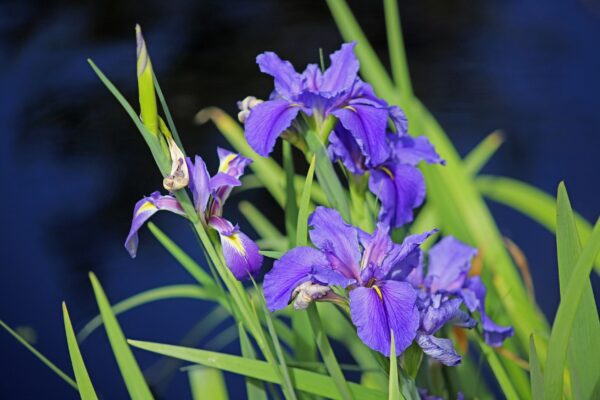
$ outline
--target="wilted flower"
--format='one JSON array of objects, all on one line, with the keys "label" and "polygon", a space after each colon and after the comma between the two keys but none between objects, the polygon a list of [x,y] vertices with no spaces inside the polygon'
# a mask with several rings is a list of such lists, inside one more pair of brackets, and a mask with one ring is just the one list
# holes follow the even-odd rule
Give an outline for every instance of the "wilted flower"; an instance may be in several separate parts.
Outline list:
[{"label": "wilted flower", "polygon": [[455,365],[460,362],[461,358],[456,352],[450,340],[432,336],[447,323],[453,324],[468,328],[474,327],[476,323],[469,314],[460,308],[463,303],[471,313],[478,311],[480,315],[485,341],[492,346],[500,346],[505,339],[513,335],[513,328],[496,325],[485,313],[484,301],[486,293],[486,289],[479,277],[467,277],[471,267],[471,260],[476,254],[477,250],[462,243],[453,237],[448,236],[432,247],[429,253],[428,271],[424,274],[422,257],[417,267],[406,279],[421,290],[417,302],[421,315],[421,320],[417,337],[417,342],[427,355],[447,365]]},{"label": "wilted flower", "polygon": [[337,211],[318,206],[309,219],[311,241],[317,247],[298,247],[289,251],[276,261],[272,270],[264,278],[264,292],[268,307],[272,311],[286,307],[293,299],[298,306],[297,296],[302,296],[299,302],[302,307],[312,300],[319,299],[331,295],[326,287],[337,286],[348,289],[351,317],[360,338],[367,346],[386,355],[390,355],[390,331],[394,332],[397,355],[407,348],[415,337],[419,322],[419,313],[416,307],[417,292],[411,285],[403,280],[418,264],[420,251],[419,246],[432,232],[410,236],[401,244],[391,242],[387,226],[380,224],[372,235],[345,223]]},{"label": "wilted flower", "polygon": [[[218,147],[220,162],[219,172],[211,178],[208,173],[206,166],[201,157],[196,156],[194,161],[186,158],[186,168],[190,170],[189,181],[189,187],[193,196],[194,207],[200,219],[204,225],[217,231],[220,237],[223,255],[228,266],[237,279],[244,279],[249,275],[256,276],[262,264],[263,258],[256,243],[243,233],[238,228],[222,217],[223,206],[232,191],[233,187],[241,185],[239,178],[243,173],[245,168],[252,160]],[[131,228],[125,243],[126,248],[132,257],[136,256],[138,244],[138,230],[152,215],[161,210],[170,211],[182,216],[187,216],[176,198],[171,195],[162,195],[158,192],[153,192],[150,197],[145,197],[136,203]]]}]

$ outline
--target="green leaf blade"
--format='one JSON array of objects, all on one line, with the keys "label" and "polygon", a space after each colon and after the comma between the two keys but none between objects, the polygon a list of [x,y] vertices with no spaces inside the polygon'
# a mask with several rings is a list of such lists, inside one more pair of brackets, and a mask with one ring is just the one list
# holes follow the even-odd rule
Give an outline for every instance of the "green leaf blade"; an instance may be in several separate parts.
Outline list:
[{"label": "green leaf blade", "polygon": [[394,331],[390,331],[391,336],[390,355],[389,383],[388,384],[388,400],[401,400],[401,395],[399,386],[398,375],[398,369],[396,351],[395,344]]},{"label": "green leaf blade", "polygon": [[82,400],[97,400],[97,396],[82,357],[67,309],[66,304],[63,302],[62,306],[63,310],[63,316],[66,335],[69,352],[72,365],[76,380],[79,393]]},{"label": "green leaf blade", "polygon": [[153,399],[151,392],[128,344],[101,285],[94,274],[90,272],[90,277],[100,312],[102,316],[109,341],[123,378],[125,382],[128,392],[132,399],[137,400]]}]

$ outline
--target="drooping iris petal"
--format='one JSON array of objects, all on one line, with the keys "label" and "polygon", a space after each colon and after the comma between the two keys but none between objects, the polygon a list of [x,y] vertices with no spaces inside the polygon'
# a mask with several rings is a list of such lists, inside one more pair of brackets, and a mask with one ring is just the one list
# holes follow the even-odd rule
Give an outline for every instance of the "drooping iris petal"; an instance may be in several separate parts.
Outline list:
[{"label": "drooping iris petal", "polygon": [[263,257],[259,252],[259,246],[246,235],[224,218],[216,217],[210,217],[208,224],[219,233],[221,241],[221,245],[224,258],[227,265],[235,277],[239,280],[247,279],[250,276],[257,276],[263,261]]},{"label": "drooping iris petal", "polygon": [[496,347],[501,346],[504,340],[514,335],[514,329],[509,326],[502,326],[497,324],[489,317],[485,311],[485,297],[488,292],[479,276],[468,279],[460,294],[465,301],[465,303],[471,312],[478,311],[480,313],[485,342],[491,346]]},{"label": "drooping iris petal", "polygon": [[456,318],[459,313],[462,302],[461,298],[453,298],[451,299],[445,299],[437,308],[431,305],[422,312],[420,329],[427,334],[434,334],[448,322]]},{"label": "drooping iris petal", "polygon": [[196,155],[193,163],[190,158],[186,158],[186,162],[188,166],[189,174],[189,187],[192,192],[195,209],[199,215],[202,215],[206,209],[207,204],[211,193],[210,186],[210,176],[207,170],[206,165],[202,158],[200,156]]},{"label": "drooping iris petal", "polygon": [[[228,174],[220,172],[213,176],[210,180],[209,185],[210,189],[213,193],[218,190],[225,187],[230,189],[241,185],[241,181],[237,178]],[[221,198],[224,196],[218,196]]]},{"label": "drooping iris petal", "polygon": [[405,280],[413,270],[422,266],[423,255],[420,246],[426,239],[437,232],[437,228],[420,234],[408,235],[401,244],[394,244],[390,250],[388,256],[382,264],[382,268],[385,275],[394,280]]},{"label": "drooping iris petal", "polygon": [[363,104],[351,104],[332,111],[344,128],[353,136],[360,148],[362,153],[365,156],[367,165],[378,165],[384,163],[390,155],[389,146],[386,140],[386,135],[387,119],[388,115],[387,110]]},{"label": "drooping iris petal", "polygon": [[329,145],[328,149],[330,157],[333,161],[341,161],[350,172],[356,175],[361,175],[365,173],[366,167],[364,164],[365,158],[355,140],[348,131],[343,128],[344,127],[337,126],[333,132],[329,136]]},{"label": "drooping iris petal", "polygon": [[460,290],[471,267],[471,260],[476,255],[477,250],[459,241],[451,236],[447,236],[429,250],[429,265],[426,282],[432,292],[444,291],[447,292],[454,292]]},{"label": "drooping iris petal", "polygon": [[411,343],[415,337],[419,322],[419,315],[415,305],[416,293],[410,284],[404,282],[390,281],[382,281],[379,286],[369,287],[358,287],[350,292],[350,309],[352,321],[356,327],[359,338],[369,347],[387,356],[390,356],[390,331],[394,332],[396,351],[396,355],[401,354]]},{"label": "drooping iris petal", "polygon": [[267,305],[270,311],[274,311],[286,307],[290,301],[293,291],[303,283],[308,282],[323,284],[339,285],[344,287],[353,282],[331,269],[324,253],[310,247],[297,247],[285,253],[279,260],[275,261],[272,270],[265,275],[263,286],[264,293]]},{"label": "drooping iris petal", "polygon": [[132,258],[136,257],[137,250],[139,241],[137,232],[148,219],[157,212],[162,210],[169,211],[182,216],[186,215],[181,207],[175,197],[169,195],[163,196],[157,191],[152,193],[149,197],[145,197],[137,202],[134,208],[132,223],[130,230],[125,242],[125,247]]},{"label": "drooping iris petal", "polygon": [[302,76],[296,72],[292,64],[288,61],[283,61],[274,52],[266,52],[259,55],[256,60],[261,72],[271,75],[274,79],[275,88],[279,95],[289,100],[300,93],[302,89]]},{"label": "drooping iris petal", "polygon": [[381,202],[381,207],[379,216],[379,220],[390,225],[392,227],[400,227],[413,220],[413,210],[421,205],[425,196],[425,183],[421,172],[416,168],[412,166],[403,164],[386,164],[385,166],[372,170],[369,180],[369,189]]},{"label": "drooping iris petal", "polygon": [[425,136],[413,137],[407,135],[403,136],[388,134],[388,139],[393,147],[395,157],[401,162],[406,164],[415,165],[422,161],[432,164],[438,163],[445,164],[445,162],[436,151],[434,147]]},{"label": "drooping iris petal", "polygon": [[461,362],[461,356],[457,354],[450,339],[438,338],[432,335],[427,335],[419,332],[416,339],[418,344],[422,349],[425,354],[432,358],[437,360],[443,364],[449,366],[455,366]]},{"label": "drooping iris petal", "polygon": [[359,280],[359,263],[361,258],[357,229],[346,223],[338,212],[333,209],[318,206],[309,218],[308,223],[312,229],[309,232],[310,239],[315,246],[324,252],[332,268],[338,271],[348,278]]},{"label": "drooping iris petal", "polygon": [[251,110],[245,124],[245,132],[246,138],[250,146],[261,156],[266,157],[271,153],[277,139],[285,130],[289,128],[293,120],[297,117],[298,113],[301,109],[300,106],[291,103],[284,99],[276,99],[261,103]]},{"label": "drooping iris petal", "polygon": [[227,150],[219,147],[218,146],[217,151],[220,161],[219,172],[227,174],[235,178],[240,178],[244,173],[245,168],[252,163],[252,160],[241,155]]},{"label": "drooping iris petal", "polygon": [[400,107],[396,106],[390,106],[388,110],[389,110],[390,117],[393,123],[396,130],[395,134],[400,136],[404,136],[408,134],[408,121],[404,113]]},{"label": "drooping iris petal", "polygon": [[339,50],[330,55],[331,64],[323,74],[322,83],[319,88],[322,95],[327,97],[331,97],[336,95],[351,88],[357,77],[359,67],[359,63],[354,53],[355,42],[343,44]]}]

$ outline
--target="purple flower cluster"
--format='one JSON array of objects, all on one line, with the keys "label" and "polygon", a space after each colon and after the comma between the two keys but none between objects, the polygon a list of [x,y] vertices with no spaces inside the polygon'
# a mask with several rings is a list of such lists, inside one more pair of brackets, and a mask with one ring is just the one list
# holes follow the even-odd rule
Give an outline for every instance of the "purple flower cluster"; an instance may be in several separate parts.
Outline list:
[{"label": "purple flower cluster", "polygon": [[337,121],[332,132],[328,132],[330,157],[334,160],[341,160],[347,169],[355,175],[369,174],[369,189],[381,202],[380,220],[392,227],[399,227],[413,220],[413,210],[421,205],[425,196],[425,185],[422,173],[414,166],[423,160],[429,163],[444,163],[426,137],[411,138],[407,132],[407,120],[402,110],[396,106],[391,106],[376,96],[371,86],[358,77],[359,63],[354,53],[355,43],[347,43],[330,56],[330,66],[323,73],[316,64],[309,64],[302,74],[296,72],[291,63],[280,59],[275,53],[267,52],[257,56],[257,62],[261,71],[273,76],[275,89],[269,100],[262,102],[256,100],[241,102],[242,111],[247,141],[259,155],[268,156],[273,149],[277,138],[284,133],[297,130],[295,122],[300,113],[312,118],[318,124],[329,117],[335,117]]},{"label": "purple flower cluster", "polygon": [[[222,217],[223,207],[233,188],[241,185],[239,178],[243,175],[245,167],[250,164],[251,160],[240,155],[218,148],[220,163],[219,172],[211,178],[208,172],[206,165],[200,156],[196,156],[193,162],[189,157],[185,161],[190,172],[189,185],[193,198],[194,208],[199,218],[204,225],[215,230],[219,234],[224,258],[229,268],[237,279],[243,279],[257,275],[263,262],[263,258],[259,251],[257,244],[230,222]],[[158,211],[165,210],[186,217],[186,214],[176,198],[172,195],[162,195],[157,191],[148,196],[141,199],[135,205],[131,227],[125,243],[126,248],[132,257],[136,256],[138,244],[138,231],[145,222]]]},{"label": "purple flower cluster", "polygon": [[388,356],[390,351],[390,333],[394,333],[397,355],[401,354],[415,339],[426,354],[446,365],[455,365],[461,361],[450,340],[434,336],[445,324],[453,324],[472,329],[476,324],[472,313],[479,311],[485,339],[488,344],[498,346],[513,333],[512,328],[496,325],[484,312],[485,288],[478,277],[467,278],[476,250],[451,237],[444,238],[429,251],[428,273],[424,273],[424,254],[419,245],[436,231],[409,236],[399,245],[389,238],[389,226],[379,223],[374,233],[370,234],[344,222],[338,212],[330,208],[318,207],[309,219],[310,238],[315,247],[298,247],[289,251],[274,263],[273,269],[264,277],[264,292],[268,307],[272,311],[284,308],[292,301],[296,308],[304,308],[313,300],[333,300],[340,297],[331,287],[339,287],[347,291],[351,318],[360,338],[367,346]]}]

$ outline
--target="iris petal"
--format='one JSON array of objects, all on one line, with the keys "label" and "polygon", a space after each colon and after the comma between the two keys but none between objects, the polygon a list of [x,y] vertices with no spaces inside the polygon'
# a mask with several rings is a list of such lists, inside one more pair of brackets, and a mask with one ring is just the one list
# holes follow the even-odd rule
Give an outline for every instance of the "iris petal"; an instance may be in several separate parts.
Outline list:
[{"label": "iris petal", "polygon": [[425,354],[432,358],[437,360],[443,364],[449,366],[455,366],[461,362],[461,356],[456,351],[450,339],[440,338],[430,335],[419,333],[417,336],[417,342]]},{"label": "iris petal", "polygon": [[320,86],[320,91],[324,96],[329,97],[334,96],[344,91],[348,91],[356,80],[359,68],[359,63],[354,52],[355,42],[343,44],[339,50],[330,55],[331,64],[323,74],[322,84]]},{"label": "iris petal", "polygon": [[476,255],[477,250],[459,241],[451,236],[447,236],[429,250],[429,266],[426,280],[431,291],[435,292],[439,291],[452,292],[460,290],[471,267],[471,260]]},{"label": "iris petal", "polygon": [[383,281],[376,287],[358,287],[350,292],[350,309],[352,321],[356,327],[359,338],[369,347],[387,356],[390,356],[390,331],[394,332],[396,351],[396,355],[401,354],[411,343],[415,337],[419,322],[419,314],[415,305],[416,293],[410,284],[404,282],[390,281]]},{"label": "iris petal", "polygon": [[261,72],[271,75],[274,79],[275,83],[275,88],[279,95],[290,99],[299,94],[302,88],[302,76],[296,72],[292,64],[288,61],[283,61],[274,52],[266,52],[259,55],[256,60]]},{"label": "iris petal", "polygon": [[301,108],[292,104],[286,100],[282,99],[278,99],[263,102],[252,109],[245,124],[245,132],[246,138],[250,146],[261,156],[266,157],[271,153],[277,139],[285,130],[289,128],[292,122],[297,116]]},{"label": "iris petal", "polygon": [[211,193],[210,188],[210,176],[207,170],[206,165],[202,158],[200,156],[196,155],[193,163],[190,158],[186,158],[186,162],[188,166],[190,177],[188,186],[192,192],[195,210],[200,215],[202,215],[206,209],[207,204]]},{"label": "iris petal", "polygon": [[136,257],[137,250],[139,241],[137,232],[149,218],[157,212],[162,210],[169,211],[182,216],[186,215],[181,207],[175,197],[169,195],[163,196],[157,191],[152,193],[149,197],[145,197],[137,202],[134,208],[132,223],[130,230],[125,242],[125,247],[132,258]]}]

